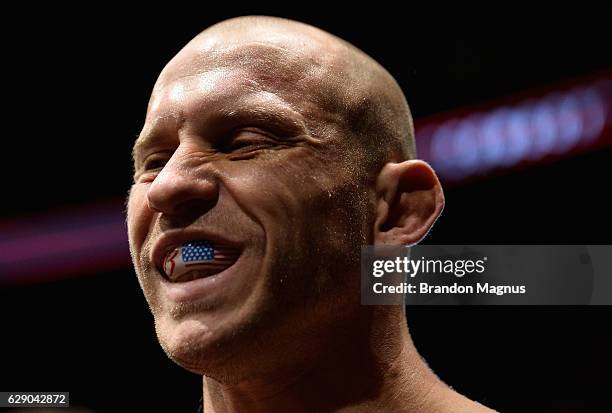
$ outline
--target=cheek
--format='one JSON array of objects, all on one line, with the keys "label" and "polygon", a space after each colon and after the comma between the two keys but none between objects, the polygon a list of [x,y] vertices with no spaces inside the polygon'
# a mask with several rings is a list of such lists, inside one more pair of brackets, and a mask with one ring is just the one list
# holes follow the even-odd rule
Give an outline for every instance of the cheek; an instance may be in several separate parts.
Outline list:
[{"label": "cheek", "polygon": [[132,253],[140,251],[146,239],[153,212],[148,206],[146,195],[147,186],[142,184],[135,184],[131,189],[127,205],[127,219],[129,243]]},{"label": "cheek", "polygon": [[360,246],[367,243],[367,197],[350,173],[333,162],[325,162],[315,157],[297,153],[278,159],[261,159],[227,165],[228,189],[237,203],[260,223],[265,233],[266,256],[261,272],[267,276],[261,278],[262,294],[271,294],[288,308],[304,308],[308,305],[296,306],[296,300],[306,300],[314,305],[325,300],[340,302],[339,296],[348,299],[359,295],[346,293],[357,290],[359,277],[353,275],[359,272]]},{"label": "cheek", "polygon": [[336,243],[336,237],[342,245],[349,233],[360,227],[360,216],[364,215],[362,197],[357,191],[357,187],[347,168],[340,167],[338,162],[322,159],[303,149],[280,151],[274,155],[244,162],[227,163],[228,188],[241,208],[254,216],[264,229],[268,238],[268,245],[272,247],[292,243],[303,243],[307,240],[318,243]]},{"label": "cheek", "polygon": [[235,162],[227,165],[227,186],[232,195],[241,208],[249,214],[263,227],[266,233],[275,232],[277,228],[284,228],[288,225],[294,225],[307,214],[308,204],[322,189],[317,186],[316,181],[305,172],[309,170],[306,166],[306,162],[298,157],[284,156],[281,160],[280,156],[244,162]]}]

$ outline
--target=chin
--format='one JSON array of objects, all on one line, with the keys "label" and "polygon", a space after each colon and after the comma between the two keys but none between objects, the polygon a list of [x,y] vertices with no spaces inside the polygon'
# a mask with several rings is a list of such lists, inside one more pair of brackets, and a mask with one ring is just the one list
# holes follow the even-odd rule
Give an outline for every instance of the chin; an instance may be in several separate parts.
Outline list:
[{"label": "chin", "polygon": [[219,346],[215,346],[215,334],[206,323],[195,319],[177,321],[171,320],[156,322],[155,326],[157,337],[162,348],[168,357],[183,368],[198,374],[202,374],[206,367],[215,360],[214,349]]},{"label": "chin", "polygon": [[170,359],[183,368],[198,375],[215,376],[225,375],[224,371],[228,368],[228,363],[236,349],[244,348],[244,343],[237,332],[242,330],[236,320],[220,319],[211,319],[200,314],[183,317],[179,321],[167,315],[155,321],[155,328],[158,340],[163,350]]}]

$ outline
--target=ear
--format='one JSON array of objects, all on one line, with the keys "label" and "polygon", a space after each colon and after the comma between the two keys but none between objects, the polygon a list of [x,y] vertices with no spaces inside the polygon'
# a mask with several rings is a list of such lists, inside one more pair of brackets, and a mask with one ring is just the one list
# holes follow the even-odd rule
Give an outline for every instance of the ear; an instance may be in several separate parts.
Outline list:
[{"label": "ear", "polygon": [[434,171],[427,163],[420,160],[410,160],[399,163],[387,163],[381,171],[377,179],[377,211],[374,232],[374,244],[403,245],[412,245],[423,239],[443,210],[445,201],[440,183]]}]

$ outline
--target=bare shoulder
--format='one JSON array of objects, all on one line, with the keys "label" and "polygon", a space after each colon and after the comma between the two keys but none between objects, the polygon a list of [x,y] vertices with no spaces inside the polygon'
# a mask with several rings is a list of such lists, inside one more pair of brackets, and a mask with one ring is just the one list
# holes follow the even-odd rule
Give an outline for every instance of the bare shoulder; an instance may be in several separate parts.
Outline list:
[{"label": "bare shoulder", "polygon": [[435,400],[431,405],[432,409],[427,411],[438,413],[492,413],[499,412],[476,401],[472,400],[449,387],[447,387],[443,390],[439,391]]},{"label": "bare shoulder", "polygon": [[494,413],[499,411],[490,408],[476,401],[470,399],[460,394],[456,393],[461,399],[455,399],[446,405],[443,409],[438,412],[442,413]]}]

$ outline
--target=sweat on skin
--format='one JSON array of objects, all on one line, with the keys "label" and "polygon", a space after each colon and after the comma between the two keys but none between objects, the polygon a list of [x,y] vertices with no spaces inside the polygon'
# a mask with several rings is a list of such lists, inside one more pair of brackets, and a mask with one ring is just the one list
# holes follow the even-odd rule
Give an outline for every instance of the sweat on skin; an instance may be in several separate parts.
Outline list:
[{"label": "sweat on skin", "polygon": [[[456,393],[435,376],[418,354],[410,338],[403,306],[364,306],[360,304],[359,250],[365,244],[414,244],[425,236],[443,209],[444,197],[438,180],[430,166],[415,158],[412,120],[404,95],[392,76],[375,61],[350,44],[330,34],[301,23],[271,17],[242,17],[218,23],[198,35],[167,64],[154,86],[143,128],[133,150],[135,174],[128,201],[128,229],[132,258],[139,282],[154,317],[156,334],[165,353],[180,366],[202,376],[205,412],[370,412],[374,411],[471,412],[491,410]],[[218,273],[173,280],[164,274],[163,261],[169,250],[201,239],[237,251],[237,260]]]}]

